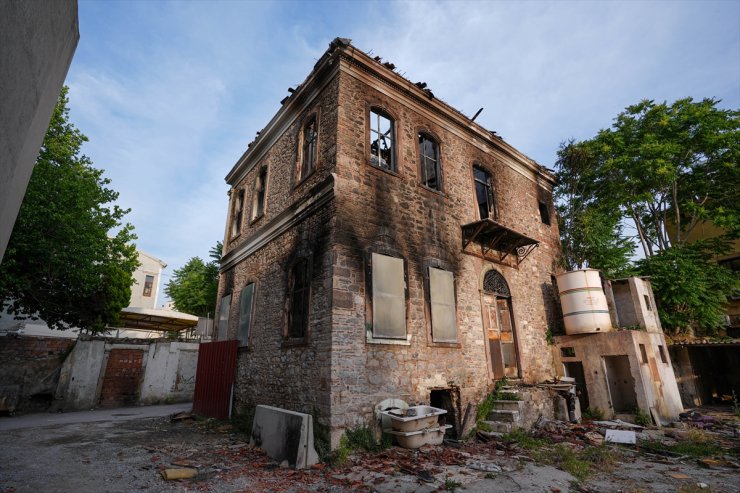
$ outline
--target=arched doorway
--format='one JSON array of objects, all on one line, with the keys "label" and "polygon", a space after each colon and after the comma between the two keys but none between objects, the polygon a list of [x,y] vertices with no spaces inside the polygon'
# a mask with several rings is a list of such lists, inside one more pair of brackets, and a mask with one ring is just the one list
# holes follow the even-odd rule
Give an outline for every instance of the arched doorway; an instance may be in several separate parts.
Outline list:
[{"label": "arched doorway", "polygon": [[512,313],[511,294],[508,284],[504,278],[498,271],[492,269],[485,273],[483,281],[483,293],[482,298],[484,323],[489,346],[492,370],[495,380],[505,377],[512,378],[519,378],[519,369],[515,327]]}]

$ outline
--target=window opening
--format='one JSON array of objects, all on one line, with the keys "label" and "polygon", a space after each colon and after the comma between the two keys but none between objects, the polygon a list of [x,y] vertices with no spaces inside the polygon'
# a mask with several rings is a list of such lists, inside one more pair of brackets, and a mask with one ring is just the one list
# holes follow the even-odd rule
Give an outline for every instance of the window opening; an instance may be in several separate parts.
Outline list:
[{"label": "window opening", "polygon": [[489,270],[484,277],[483,286],[483,310],[484,322],[487,332],[491,362],[494,378],[519,377],[518,354],[516,343],[516,338],[510,290],[503,276],[495,270]]},{"label": "window opening", "polygon": [[305,338],[308,325],[310,294],[310,265],[307,258],[300,258],[292,265],[289,287],[289,297],[288,330],[287,337],[291,339],[300,339]]},{"label": "window opening", "polygon": [[154,276],[150,275],[146,275],[143,290],[143,296],[146,297],[151,297],[153,288]]},{"label": "window opening", "polygon": [[234,201],[232,214],[231,235],[233,237],[237,236],[240,233],[243,215],[244,201],[245,192],[243,188],[237,192]]},{"label": "window opening", "polygon": [[431,314],[432,336],[434,342],[457,342],[456,314],[454,284],[454,276],[452,272],[430,267],[429,272],[430,310]]},{"label": "window opening", "polygon": [[563,347],[560,349],[561,353],[561,357],[575,357],[576,355],[575,351],[573,347]]},{"label": "window opening", "polygon": [[422,184],[429,188],[441,191],[442,187],[441,180],[441,165],[439,157],[439,147],[436,141],[427,135],[419,132],[418,136],[419,144],[419,151],[421,162]]},{"label": "window opening", "polygon": [[383,338],[393,338],[406,339],[406,331],[405,272],[403,259],[379,254],[372,253],[372,288],[373,320],[373,336]]},{"label": "window opening", "polygon": [[497,215],[494,199],[494,195],[491,176],[487,171],[476,165],[473,169],[476,197],[479,215],[479,219],[484,219],[489,218],[495,219]]},{"label": "window opening", "polygon": [[662,363],[667,364],[668,364],[668,360],[666,355],[665,350],[663,345],[658,345],[659,352]]},{"label": "window opening", "polygon": [[370,110],[370,140],[371,164],[382,169],[396,171],[394,156],[394,124],[393,120],[375,110]]},{"label": "window opening", "polygon": [[642,363],[646,364],[648,363],[648,359],[645,346],[644,344],[639,344],[639,347],[641,355],[641,359]]},{"label": "window opening", "polygon": [[221,341],[226,340],[228,335],[228,329],[230,308],[231,298],[231,294],[226,294],[221,299],[221,303],[219,311],[218,328],[217,336],[216,340]]},{"label": "window opening", "polygon": [[253,298],[254,290],[254,283],[250,283],[242,289],[240,296],[240,305],[239,332],[238,337],[240,342],[240,346],[248,346],[252,317]]},{"label": "window opening", "polygon": [[550,211],[548,205],[544,202],[540,201],[539,204],[538,202],[540,215],[541,219],[541,222],[546,225],[550,225],[551,224],[550,219]]},{"label": "window opening", "polygon": [[264,214],[264,210],[266,190],[267,172],[267,167],[262,167],[255,182],[254,191],[252,213],[252,220],[256,219]]},{"label": "window opening", "polygon": [[310,174],[315,169],[317,149],[317,126],[316,117],[312,116],[310,120],[306,124],[303,129],[302,142],[303,140],[301,164],[299,176],[299,181],[302,180]]},{"label": "window opening", "polygon": [[648,311],[652,311],[652,309],[649,296],[647,295],[643,295],[646,307]]}]

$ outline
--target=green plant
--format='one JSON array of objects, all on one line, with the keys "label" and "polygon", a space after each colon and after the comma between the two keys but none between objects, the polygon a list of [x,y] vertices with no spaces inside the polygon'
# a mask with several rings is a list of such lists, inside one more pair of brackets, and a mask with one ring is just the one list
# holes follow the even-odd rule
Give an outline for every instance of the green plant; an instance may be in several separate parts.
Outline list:
[{"label": "green plant", "polygon": [[545,332],[545,339],[548,346],[553,346],[554,344],[554,333],[552,329],[553,328],[548,327]]},{"label": "green plant", "polygon": [[511,392],[500,392],[497,396],[497,400],[513,401],[517,401],[521,400],[520,396],[518,394]]},{"label": "green plant", "polygon": [[652,423],[652,419],[650,414],[644,412],[638,408],[635,408],[634,413],[634,423],[641,426],[646,427],[650,426]]},{"label": "green plant", "polygon": [[590,407],[582,412],[583,419],[588,420],[603,420],[604,416],[604,411],[597,407],[592,408]]},{"label": "green plant", "polygon": [[339,445],[334,451],[330,453],[327,461],[331,463],[341,465],[346,461],[350,454],[357,451],[378,452],[386,449],[391,446],[391,440],[389,436],[385,435],[377,442],[372,431],[368,426],[362,426],[351,429],[347,429],[341,438]]},{"label": "green plant", "polygon": [[658,440],[645,440],[640,442],[640,446],[648,450],[670,453],[689,456],[693,458],[699,458],[711,456],[721,452],[721,447],[704,432],[700,430],[690,430],[684,438],[682,438],[676,443],[672,445],[668,445]]},{"label": "green plant", "polygon": [[547,440],[532,437],[528,432],[521,428],[517,428],[511,432],[506,434],[502,438],[502,440],[507,443],[515,443],[525,450],[533,450],[541,448],[549,443]]},{"label": "green plant", "polygon": [[479,404],[476,411],[476,425],[470,435],[474,435],[476,431],[490,431],[490,427],[482,423],[495,407],[495,401],[500,400],[519,400],[518,395],[512,392],[503,392],[502,389],[508,385],[508,379],[505,377],[495,383],[493,392],[489,393]]},{"label": "green plant", "polygon": [[255,407],[251,406],[253,407],[248,407],[242,412],[232,414],[231,423],[232,426],[237,432],[250,435],[251,437],[253,420],[255,411]]},{"label": "green plant", "polygon": [[314,446],[321,462],[330,462],[332,458],[332,454],[330,440],[330,426],[321,423],[319,410],[314,407],[312,415],[313,417],[314,439]]},{"label": "green plant", "polygon": [[462,484],[450,478],[446,478],[443,487],[445,491],[449,491],[453,492],[457,490],[458,488],[462,487]]}]

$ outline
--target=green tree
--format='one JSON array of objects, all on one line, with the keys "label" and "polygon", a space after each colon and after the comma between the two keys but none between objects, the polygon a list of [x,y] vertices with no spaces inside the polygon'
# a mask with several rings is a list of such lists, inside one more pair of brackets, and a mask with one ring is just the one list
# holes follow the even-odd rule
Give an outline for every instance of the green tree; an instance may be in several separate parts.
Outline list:
[{"label": "green tree", "polygon": [[117,324],[120,310],[129,303],[134,271],[138,264],[132,225],[121,223],[129,211],[110,204],[117,200],[118,193],[107,187],[111,181],[103,177],[103,171],[93,168],[89,158],[81,154],[81,146],[88,139],[69,122],[68,90],[65,86],[56,106],[14,227],[5,256],[0,267],[0,303],[18,318],[43,319],[51,328],[60,330],[76,327],[96,332]]},{"label": "green tree", "polygon": [[[557,196],[561,217],[563,249],[567,267],[587,265],[607,271],[622,270],[631,253],[626,242],[635,240],[641,247],[645,259],[635,264],[636,272],[643,275],[651,275],[664,327],[674,332],[692,328],[712,332],[721,324],[723,304],[737,285],[737,279],[710,262],[740,235],[740,170],[740,112],[717,108],[719,101],[712,99],[697,101],[687,97],[672,104],[643,101],[619,114],[610,128],[602,130],[591,140],[564,143],[559,151]],[[694,244],[692,234],[698,226],[709,221],[725,231],[720,237]]]},{"label": "green tree", "polygon": [[198,316],[214,316],[218,284],[218,277],[222,248],[222,243],[218,242],[209,251],[210,262],[204,262],[200,257],[193,257],[181,268],[174,271],[173,277],[165,287],[165,292],[172,300],[176,310]]}]

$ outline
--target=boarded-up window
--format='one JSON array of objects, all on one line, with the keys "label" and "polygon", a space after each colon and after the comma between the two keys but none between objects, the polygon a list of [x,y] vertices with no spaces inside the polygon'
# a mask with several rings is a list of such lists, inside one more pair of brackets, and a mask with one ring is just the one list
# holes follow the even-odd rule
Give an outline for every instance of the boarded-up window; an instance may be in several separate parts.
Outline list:
[{"label": "boarded-up window", "polygon": [[308,326],[310,295],[310,265],[307,258],[300,258],[293,264],[289,281],[289,300],[288,329],[287,336],[291,339],[300,339],[305,338]]},{"label": "boarded-up window", "polygon": [[406,338],[406,313],[404,263],[403,259],[372,253],[373,326],[373,336],[384,338]]},{"label": "boarded-up window", "polygon": [[454,287],[454,277],[452,272],[430,267],[429,272],[430,307],[432,323],[432,333],[434,342],[457,342],[455,298]]},{"label": "boarded-up window", "polygon": [[230,308],[231,298],[231,293],[222,297],[219,311],[218,328],[217,340],[220,341],[226,340],[228,335],[228,329]]},{"label": "boarded-up window", "polygon": [[242,289],[240,296],[240,307],[239,330],[238,337],[240,342],[240,346],[248,346],[249,340],[249,336],[251,325],[254,287],[254,283],[251,283]]}]

